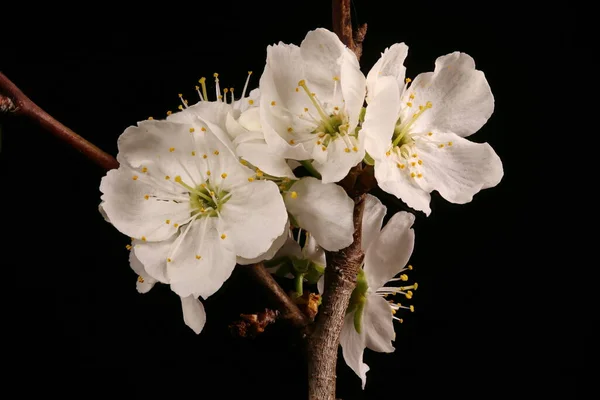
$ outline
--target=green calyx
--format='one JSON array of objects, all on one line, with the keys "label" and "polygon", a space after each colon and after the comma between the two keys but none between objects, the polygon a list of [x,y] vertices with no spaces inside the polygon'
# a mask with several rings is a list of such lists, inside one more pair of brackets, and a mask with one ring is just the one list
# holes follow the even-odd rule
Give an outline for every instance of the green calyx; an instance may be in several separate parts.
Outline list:
[{"label": "green calyx", "polygon": [[218,212],[220,212],[222,207],[230,198],[227,191],[223,191],[211,186],[209,182],[198,186],[189,192],[191,207],[194,213],[201,211],[202,213],[207,212],[204,215],[211,217],[216,217]]},{"label": "green calyx", "polygon": [[367,298],[368,285],[364,271],[361,269],[357,276],[357,284],[351,296],[349,305],[346,314],[354,312],[354,326],[357,332],[361,334],[362,328],[362,319]]}]

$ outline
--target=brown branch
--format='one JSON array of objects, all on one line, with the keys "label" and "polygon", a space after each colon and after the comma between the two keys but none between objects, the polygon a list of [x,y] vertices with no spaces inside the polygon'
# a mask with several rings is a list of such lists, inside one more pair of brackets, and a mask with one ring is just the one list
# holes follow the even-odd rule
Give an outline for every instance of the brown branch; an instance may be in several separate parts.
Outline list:
[{"label": "brown branch", "polygon": [[356,285],[356,278],[364,257],[361,247],[361,229],[365,195],[363,194],[355,198],[354,217],[354,241],[350,246],[336,253],[327,253],[327,267],[325,271],[325,289],[322,304],[319,311],[313,333],[309,340],[309,359],[308,363],[309,395],[309,400],[335,400],[337,351],[339,343],[339,338],[348,304],[352,293]]},{"label": "brown branch", "polygon": [[11,81],[0,71],[0,104],[8,106],[6,107],[2,106],[1,111],[6,112],[11,112],[16,115],[22,115],[27,117],[38,123],[45,129],[73,147],[100,166],[108,170],[119,167],[116,159],[96,146],[86,140],[56,120],[38,106],[32,101]]},{"label": "brown branch", "polygon": [[332,0],[333,29],[343,43],[356,54],[357,58],[360,59],[362,52],[362,43],[366,34],[367,29],[367,25],[366,23],[359,26],[356,31],[353,31],[352,25],[350,4],[351,0]]},{"label": "brown branch", "polygon": [[262,262],[247,266],[246,269],[260,285],[264,287],[270,296],[271,301],[273,301],[281,312],[280,318],[286,320],[293,326],[301,330],[302,335],[306,335],[306,329],[311,322],[306,315],[302,313],[298,307],[290,298],[267,270]]},{"label": "brown branch", "polygon": [[[49,115],[32,101],[11,81],[0,71],[0,112],[9,112],[15,115],[25,116],[40,124],[44,128],[82,153],[88,158],[107,170],[118,168],[119,164],[117,160],[68,128]],[[267,291],[282,313],[281,318],[289,321],[294,326],[304,329],[310,322],[307,318],[292,301],[265,268],[263,264],[259,263],[247,268],[249,272]]]}]

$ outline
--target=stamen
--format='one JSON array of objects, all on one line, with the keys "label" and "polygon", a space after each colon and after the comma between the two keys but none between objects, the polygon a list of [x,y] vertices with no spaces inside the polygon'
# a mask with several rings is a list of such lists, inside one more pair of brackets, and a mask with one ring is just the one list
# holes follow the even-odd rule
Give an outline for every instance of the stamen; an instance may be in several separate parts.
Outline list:
[{"label": "stamen", "polygon": [[308,88],[306,84],[305,80],[301,80],[298,82],[298,86],[302,87],[308,96],[311,101],[313,105],[317,110],[323,122],[331,134],[335,131],[329,120],[329,118],[320,105],[317,101],[314,95]]},{"label": "stamen", "polygon": [[219,84],[218,73],[214,73],[213,76],[215,79],[216,91],[217,101],[222,101],[220,100],[224,97],[221,94],[220,86]]},{"label": "stamen", "polygon": [[206,82],[205,84],[206,79],[207,78],[203,77],[199,80],[199,82],[201,85],[202,86],[203,98],[204,101],[208,101],[207,91],[206,86]]}]

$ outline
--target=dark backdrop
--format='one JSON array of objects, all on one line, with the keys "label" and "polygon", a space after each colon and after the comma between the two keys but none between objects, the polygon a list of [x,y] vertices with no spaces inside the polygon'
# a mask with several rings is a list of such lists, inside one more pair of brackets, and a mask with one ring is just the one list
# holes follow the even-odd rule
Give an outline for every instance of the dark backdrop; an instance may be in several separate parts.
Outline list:
[{"label": "dark backdrop", "polygon": [[[577,53],[575,6],[539,7],[531,12],[517,4],[481,2],[478,6],[456,3],[356,1],[354,21],[369,23],[361,65],[366,74],[385,47],[404,40],[410,47],[407,77],[432,70],[436,57],[457,50],[469,53],[485,73],[495,95],[496,109],[490,120],[471,140],[490,143],[504,161],[505,175],[498,187],[483,191],[468,205],[453,205],[434,195],[431,217],[417,214],[413,277],[421,284],[413,302],[417,310],[398,325],[395,354],[365,353],[371,369],[366,390],[362,393],[358,377],[341,361],[338,370],[338,395],[346,400],[438,396],[488,398],[503,393],[536,396],[543,392],[570,399],[577,396],[576,369],[593,370],[590,339],[596,313],[584,314],[585,267],[572,256],[564,258],[561,249],[569,248],[572,232],[559,225],[571,219],[565,202],[580,194],[567,176],[578,171],[563,166],[578,160],[555,122],[578,112],[570,79],[582,67],[568,52]],[[160,285],[144,296],[135,291],[136,276],[127,266],[127,239],[104,221],[97,211],[102,170],[28,120],[2,117],[2,148],[0,153],[2,269],[9,272],[3,286],[9,297],[5,303],[3,360],[20,379],[42,370],[42,376],[62,376],[48,393],[80,390],[73,371],[102,367],[111,373],[90,388],[117,388],[118,373],[127,370],[128,386],[141,397],[154,397],[157,388],[186,393],[201,399],[226,398],[305,399],[305,370],[302,354],[287,327],[277,324],[256,340],[233,338],[226,327],[242,312],[254,312],[268,304],[241,270],[205,303],[209,321],[199,337],[183,324],[178,297]],[[167,110],[177,110],[179,92],[192,101],[197,79],[219,71],[221,82],[240,91],[248,70],[255,70],[254,88],[264,65],[266,45],[280,41],[299,44],[309,29],[331,26],[330,1],[197,3],[192,4],[141,5],[130,11],[108,4],[6,8],[1,12],[0,69],[51,115],[114,156],[117,138],[126,127],[148,117],[164,117]],[[388,195],[382,197],[391,212],[403,208]],[[93,396],[88,387],[79,393],[85,398]]]}]

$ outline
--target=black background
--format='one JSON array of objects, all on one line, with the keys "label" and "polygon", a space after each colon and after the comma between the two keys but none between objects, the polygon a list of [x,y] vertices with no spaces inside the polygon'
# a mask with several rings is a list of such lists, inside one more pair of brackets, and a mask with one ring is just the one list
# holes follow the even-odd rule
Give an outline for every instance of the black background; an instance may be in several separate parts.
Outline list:
[{"label": "black background", "polygon": [[[498,187],[482,191],[468,205],[453,205],[434,195],[431,217],[417,214],[413,277],[421,284],[413,302],[417,310],[398,325],[395,354],[364,353],[371,370],[364,393],[356,376],[341,360],[338,365],[338,396],[346,400],[438,396],[488,398],[500,395],[578,397],[578,373],[595,371],[591,340],[597,312],[585,312],[593,291],[583,289],[594,262],[586,263],[578,251],[563,255],[577,240],[568,222],[583,215],[568,204],[582,194],[568,176],[577,173],[577,157],[564,136],[576,128],[570,115],[577,113],[575,86],[566,80],[579,74],[576,6],[569,3],[558,8],[538,7],[530,11],[518,3],[457,3],[356,1],[354,21],[369,23],[361,64],[365,75],[387,45],[403,41],[410,46],[407,77],[432,70],[436,57],[457,50],[470,54],[485,73],[495,95],[496,109],[490,120],[471,140],[490,143],[504,162],[505,175]],[[126,238],[105,222],[97,211],[100,179],[105,172],[29,120],[2,116],[2,148],[0,153],[2,268],[7,273],[5,288],[3,361],[21,378],[42,370],[40,376],[61,376],[47,394],[74,391],[91,398],[90,387],[80,390],[73,371],[109,369],[110,377],[87,376],[98,381],[92,388],[116,388],[122,371],[139,397],[155,397],[157,388],[205,399],[222,398],[305,399],[305,377],[303,355],[287,327],[277,324],[256,340],[233,338],[226,327],[242,312],[255,312],[269,303],[239,269],[220,291],[205,302],[209,322],[199,337],[183,324],[178,296],[160,285],[144,296],[135,292],[135,274],[128,268]],[[197,79],[219,71],[222,84],[241,90],[247,70],[254,70],[254,88],[264,65],[266,45],[280,41],[299,44],[308,30],[320,27],[331,28],[331,2],[317,0],[294,2],[197,2],[131,6],[131,11],[105,4],[70,6],[53,4],[51,9],[6,7],[1,12],[0,67],[30,98],[60,121],[114,156],[117,138],[126,127],[148,117],[160,118],[178,106],[178,92],[193,101]],[[391,212],[403,208],[388,195],[381,196]],[[570,121],[559,129],[556,120]]]}]

